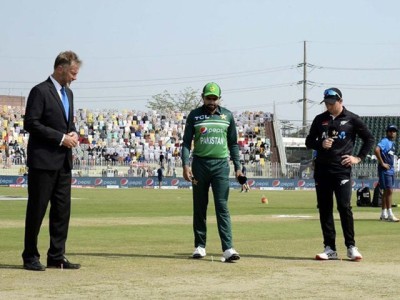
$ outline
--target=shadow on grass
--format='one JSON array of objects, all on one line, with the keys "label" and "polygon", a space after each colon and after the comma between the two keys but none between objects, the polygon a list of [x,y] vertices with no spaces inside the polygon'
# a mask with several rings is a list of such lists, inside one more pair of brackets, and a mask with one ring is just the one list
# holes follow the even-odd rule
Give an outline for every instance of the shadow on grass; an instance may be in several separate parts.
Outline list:
[{"label": "shadow on grass", "polygon": [[4,264],[0,264],[0,269],[16,269],[23,270],[23,266],[22,263],[19,265],[12,265]]},{"label": "shadow on grass", "polygon": [[105,258],[120,258],[127,257],[136,258],[134,257],[141,258],[151,258],[170,259],[186,259],[190,258],[187,254],[187,253],[183,254],[167,255],[162,255],[142,254],[137,254],[107,253],[69,253],[69,255],[84,256],[104,257]]},{"label": "shadow on grass", "polygon": [[287,260],[297,260],[306,261],[310,260],[312,261],[316,260],[312,257],[297,257],[281,256],[263,255],[252,254],[248,254],[243,257],[256,258],[272,259]]},{"label": "shadow on grass", "polygon": [[[206,262],[213,261],[219,261],[222,256],[220,253],[208,253],[206,258],[200,259],[194,259],[186,253],[176,253],[172,255],[162,255],[140,254],[133,254],[111,253],[69,253],[69,255],[74,256],[89,256],[107,258],[147,258],[166,259],[170,259],[193,260]],[[302,257],[280,256],[267,255],[253,254],[245,254],[240,257],[245,260],[247,258],[253,258],[271,260],[276,260],[299,261],[310,261],[321,262],[312,257]],[[0,269],[12,269],[23,270],[23,265],[14,265],[0,264]]]},{"label": "shadow on grass", "polygon": [[[107,253],[70,253],[70,255],[85,256],[91,256],[109,258],[130,257],[135,258],[148,258],[171,259],[193,259],[191,256],[186,253],[176,253],[173,255],[162,255],[140,254],[129,254]],[[272,259],[289,260],[312,261],[316,260],[312,257],[299,257],[277,256],[267,255],[249,254],[245,254],[240,256],[243,258],[249,258]],[[207,253],[206,260],[211,260],[211,258],[215,258],[217,261],[219,257],[223,256],[219,253]],[[196,260],[205,260],[203,259],[194,259]]]}]

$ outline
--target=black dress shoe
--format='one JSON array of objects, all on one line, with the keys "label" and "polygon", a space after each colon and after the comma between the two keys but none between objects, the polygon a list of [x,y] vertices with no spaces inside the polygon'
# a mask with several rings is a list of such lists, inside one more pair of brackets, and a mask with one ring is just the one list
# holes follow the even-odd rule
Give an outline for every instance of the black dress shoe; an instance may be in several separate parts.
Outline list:
[{"label": "black dress shoe", "polygon": [[39,262],[41,261],[33,261],[29,262],[24,262],[23,267],[25,268],[23,269],[34,271],[45,271],[46,267]]},{"label": "black dress shoe", "polygon": [[53,268],[70,269],[78,269],[82,266],[80,264],[76,264],[72,263],[66,258],[64,256],[64,258],[57,260],[47,258],[47,267],[49,268]]}]

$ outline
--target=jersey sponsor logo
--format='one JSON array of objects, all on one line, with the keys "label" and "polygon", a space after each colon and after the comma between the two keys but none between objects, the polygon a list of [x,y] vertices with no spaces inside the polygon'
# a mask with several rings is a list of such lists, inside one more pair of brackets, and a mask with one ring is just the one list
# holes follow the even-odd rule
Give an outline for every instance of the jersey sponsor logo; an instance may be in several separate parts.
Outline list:
[{"label": "jersey sponsor logo", "polygon": [[223,133],[224,131],[224,129],[220,128],[208,128],[204,126],[200,128],[200,134],[204,135],[210,133]]},{"label": "jersey sponsor logo", "polygon": [[208,131],[207,127],[201,127],[200,130],[200,134],[202,134],[203,135],[208,133]]},{"label": "jersey sponsor logo", "polygon": [[339,139],[344,140],[346,137],[346,132],[344,131],[339,132],[335,130],[334,130],[328,134],[329,137],[333,139]]},{"label": "jersey sponsor logo", "polygon": [[339,135],[338,130],[337,132],[334,128],[333,130],[328,132],[328,136],[333,139],[337,139],[338,137],[338,133]]},{"label": "jersey sponsor logo", "polygon": [[209,128],[209,132],[212,133],[223,133],[224,131],[224,129],[220,128]]},{"label": "jersey sponsor logo", "polygon": [[200,116],[196,116],[193,118],[197,121],[198,120],[205,120],[211,118],[209,116],[205,115],[201,115]]},{"label": "jersey sponsor logo", "polygon": [[343,131],[338,134],[338,138],[344,140],[346,138],[346,134],[345,131]]}]

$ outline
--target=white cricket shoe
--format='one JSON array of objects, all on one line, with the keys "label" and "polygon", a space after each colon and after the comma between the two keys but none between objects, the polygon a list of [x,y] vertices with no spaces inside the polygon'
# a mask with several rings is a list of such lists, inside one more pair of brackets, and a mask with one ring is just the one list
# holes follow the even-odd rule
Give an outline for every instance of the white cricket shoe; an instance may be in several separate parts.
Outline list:
[{"label": "white cricket shoe", "polygon": [[194,251],[192,255],[192,258],[198,259],[199,258],[204,258],[206,255],[206,249],[200,246],[198,246]]},{"label": "white cricket shoe", "polygon": [[234,248],[232,248],[225,250],[223,253],[223,257],[227,262],[235,260],[239,260],[240,259],[240,255],[239,254]]},{"label": "white cricket shoe", "polygon": [[392,222],[399,222],[400,220],[392,214],[393,215],[389,215],[387,219],[387,221]]},{"label": "white cricket shoe", "polygon": [[355,261],[360,261],[362,259],[362,255],[361,254],[358,250],[358,248],[354,246],[350,246],[347,250],[347,255],[350,260]]},{"label": "white cricket shoe", "polygon": [[336,251],[332,250],[330,246],[326,246],[324,250],[324,252],[317,254],[315,258],[317,260],[334,260],[338,259],[338,256]]},{"label": "white cricket shoe", "polygon": [[388,220],[388,216],[383,214],[381,214],[380,219],[382,221],[387,221]]}]

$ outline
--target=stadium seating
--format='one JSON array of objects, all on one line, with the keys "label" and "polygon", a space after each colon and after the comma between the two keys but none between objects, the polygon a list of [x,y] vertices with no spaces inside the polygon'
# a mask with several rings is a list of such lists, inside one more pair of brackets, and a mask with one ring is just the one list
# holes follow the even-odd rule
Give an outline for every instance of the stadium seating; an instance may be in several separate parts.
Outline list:
[{"label": "stadium seating", "polygon": [[[183,112],[170,112],[162,115],[153,111],[146,112],[122,110],[100,110],[78,109],[75,115],[75,122],[81,137],[80,146],[74,149],[74,160],[76,171],[82,174],[97,175],[93,170],[100,174],[104,169],[109,167],[118,168],[123,176],[132,164],[145,164],[153,170],[160,162],[160,155],[163,154],[169,161],[173,156],[171,169],[175,167],[179,174],[181,163],[179,157],[186,117]],[[269,112],[234,112],[238,132],[241,160],[245,163],[250,176],[281,176],[279,171],[269,173],[270,169],[279,170],[278,164],[283,164],[279,149],[284,149],[275,135],[280,132],[274,130],[272,121],[275,117]],[[0,162],[3,175],[10,175],[9,171],[21,173],[26,159],[26,148],[29,135],[23,129],[23,109],[7,106],[0,106],[0,130],[2,134]],[[400,116],[363,116],[362,119],[374,135],[376,142],[385,136],[385,129],[389,124],[393,124],[400,128]],[[357,176],[365,177],[372,176],[376,167],[372,148],[364,163],[364,168],[356,169]],[[361,140],[357,138],[353,155],[357,154],[361,146]]]},{"label": "stadium seating", "polygon": [[[385,130],[388,125],[395,125],[400,129],[400,117],[396,116],[362,116],[361,118],[365,123],[372,133],[375,138],[376,143],[382,138],[386,136]],[[355,147],[353,153],[355,156],[359,151],[363,142],[357,137]],[[373,156],[374,158],[374,147],[370,151],[370,152],[365,161],[365,163],[373,163],[374,161]],[[398,145],[400,135],[398,134],[396,144]]]}]

